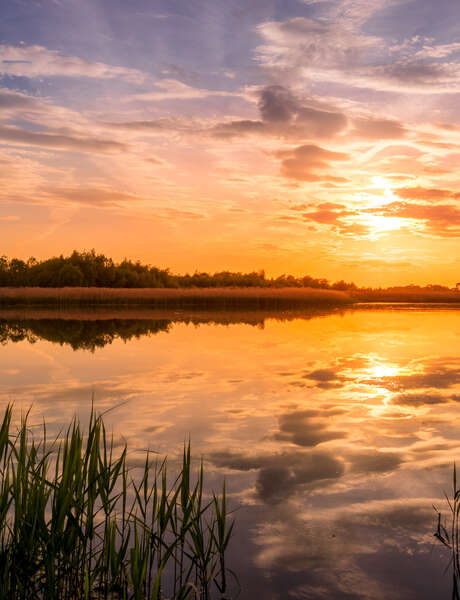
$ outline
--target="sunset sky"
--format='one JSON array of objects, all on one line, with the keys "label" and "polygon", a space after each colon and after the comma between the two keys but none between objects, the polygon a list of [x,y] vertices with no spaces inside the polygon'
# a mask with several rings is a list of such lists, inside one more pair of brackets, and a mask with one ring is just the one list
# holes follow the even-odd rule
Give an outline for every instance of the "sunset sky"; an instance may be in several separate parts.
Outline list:
[{"label": "sunset sky", "polygon": [[0,255],[40,258],[93,247],[117,260],[129,257],[177,271],[265,269],[268,275],[290,274],[352,280],[361,285],[444,283],[453,286],[460,278],[460,8],[456,0],[325,0],[6,0],[0,10]]}]

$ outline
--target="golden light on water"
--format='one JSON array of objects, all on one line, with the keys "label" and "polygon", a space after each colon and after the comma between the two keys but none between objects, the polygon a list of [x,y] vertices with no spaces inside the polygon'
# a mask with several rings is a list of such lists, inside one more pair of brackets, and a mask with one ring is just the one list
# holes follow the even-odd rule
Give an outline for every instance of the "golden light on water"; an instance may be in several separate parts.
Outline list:
[{"label": "golden light on water", "polygon": [[367,370],[369,377],[373,378],[378,379],[386,377],[392,377],[396,376],[400,373],[401,369],[399,367],[385,363],[380,363],[376,362]]},{"label": "golden light on water", "polygon": [[400,366],[382,361],[376,357],[370,357],[370,364],[364,371],[367,384],[371,386],[374,392],[378,392],[382,400],[382,404],[374,407],[373,411],[374,416],[380,417],[384,411],[391,403],[393,393],[384,386],[382,385],[380,380],[393,378],[405,371]]}]

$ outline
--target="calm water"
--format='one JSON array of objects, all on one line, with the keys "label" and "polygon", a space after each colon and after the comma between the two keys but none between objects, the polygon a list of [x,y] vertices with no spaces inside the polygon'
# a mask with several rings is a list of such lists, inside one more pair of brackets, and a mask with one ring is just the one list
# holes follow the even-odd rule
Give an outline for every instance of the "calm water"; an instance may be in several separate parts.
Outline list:
[{"label": "calm water", "polygon": [[243,590],[241,599],[427,599],[451,597],[446,555],[433,540],[435,518],[432,503],[444,508],[443,489],[450,490],[451,464],[460,454],[460,309],[419,308],[376,308],[327,314],[290,314],[287,319],[253,313],[195,314],[193,323],[180,313],[130,313],[114,321],[109,314],[75,315],[87,320],[56,319],[52,313],[0,313],[0,402],[26,408],[33,404],[32,420],[39,424],[44,415],[55,432],[76,413],[86,420],[93,393],[98,410],[115,407],[106,417],[116,436],[128,440],[131,464],[142,460],[147,447],[175,458],[189,435],[195,456],[205,456],[209,487],[220,487],[224,476],[231,491],[237,526],[230,556],[231,567],[238,573]]}]

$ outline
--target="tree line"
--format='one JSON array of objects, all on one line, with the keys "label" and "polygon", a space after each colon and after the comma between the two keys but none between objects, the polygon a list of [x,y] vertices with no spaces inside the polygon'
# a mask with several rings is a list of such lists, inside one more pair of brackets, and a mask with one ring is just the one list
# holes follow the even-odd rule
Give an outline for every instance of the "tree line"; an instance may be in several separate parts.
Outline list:
[{"label": "tree line", "polygon": [[94,250],[79,252],[75,250],[68,256],[61,255],[43,260],[30,258],[26,261],[16,258],[0,257],[0,286],[25,287],[88,287],[136,288],[249,287],[306,287],[324,289],[346,290],[357,289],[356,284],[343,281],[332,283],[325,279],[307,276],[299,277],[284,274],[275,278],[268,278],[263,270],[246,273],[225,271],[213,273],[197,272],[191,274],[179,275],[171,273],[169,269],[162,269],[154,266],[143,264],[139,261],[124,260],[118,263]]}]

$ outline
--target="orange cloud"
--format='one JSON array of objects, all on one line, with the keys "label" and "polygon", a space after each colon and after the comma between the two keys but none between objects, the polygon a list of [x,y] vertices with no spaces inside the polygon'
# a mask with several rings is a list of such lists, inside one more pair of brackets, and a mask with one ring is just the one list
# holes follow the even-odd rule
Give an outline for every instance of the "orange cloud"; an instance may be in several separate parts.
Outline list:
[{"label": "orange cloud", "polygon": [[398,196],[403,199],[431,201],[435,201],[441,199],[452,198],[456,198],[460,196],[457,192],[457,194],[450,190],[434,188],[426,188],[419,186],[418,187],[402,188],[398,188],[393,191]]},{"label": "orange cloud", "polygon": [[347,180],[344,178],[322,172],[329,168],[335,161],[345,161],[349,159],[349,155],[345,153],[330,151],[318,146],[311,144],[306,144],[290,150],[280,150],[274,153],[277,158],[281,159],[281,174],[285,177],[303,181],[321,181],[326,180],[330,181],[343,182]]}]

